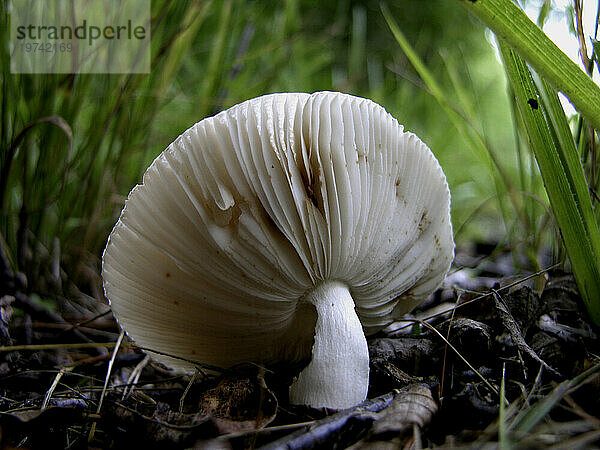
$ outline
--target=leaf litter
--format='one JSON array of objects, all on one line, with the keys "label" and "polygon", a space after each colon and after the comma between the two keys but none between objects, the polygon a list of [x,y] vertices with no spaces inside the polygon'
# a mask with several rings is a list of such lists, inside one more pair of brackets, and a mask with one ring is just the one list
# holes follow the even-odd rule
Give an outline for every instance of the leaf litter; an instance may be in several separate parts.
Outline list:
[{"label": "leaf litter", "polygon": [[356,449],[474,447],[498,446],[583,448],[600,447],[600,348],[597,329],[589,321],[572,277],[554,269],[516,278],[487,262],[484,269],[456,269],[445,284],[418,310],[369,339],[371,372],[368,401],[347,410],[336,411],[289,405],[287,397],[290,382],[302,367],[242,365],[219,373],[201,368],[193,375],[177,374],[151,360],[127,340],[115,346],[121,332],[106,307],[75,315],[51,310],[24,293],[22,276],[13,274],[0,293],[0,437],[3,446],[30,448],[119,448],[128,446],[154,448],[349,448]]}]

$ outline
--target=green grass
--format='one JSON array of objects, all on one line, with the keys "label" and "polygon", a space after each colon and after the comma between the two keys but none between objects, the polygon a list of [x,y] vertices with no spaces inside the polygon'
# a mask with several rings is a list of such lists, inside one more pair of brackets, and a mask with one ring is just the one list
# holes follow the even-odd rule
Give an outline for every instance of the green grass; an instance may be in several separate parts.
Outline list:
[{"label": "green grass", "polygon": [[[97,271],[100,251],[123,201],[114,195],[125,193],[138,179],[148,160],[155,156],[149,131],[164,100],[169,82],[164,76],[178,71],[182,58],[174,58],[173,48],[183,54],[189,51],[192,39],[181,39],[180,26],[186,25],[194,6],[167,2],[153,2],[152,74],[148,75],[79,75],[59,74],[19,75],[10,73],[8,46],[8,19],[3,3],[3,12],[0,16],[3,47],[0,56],[2,64],[2,117],[1,136],[2,162],[0,231],[11,263],[27,275],[30,288],[44,292],[60,292],[64,280],[78,285],[99,286]],[[59,262],[54,273],[46,273],[54,260]],[[159,26],[166,21],[173,25],[169,28]]]},{"label": "green grass", "polygon": [[[497,421],[489,426],[477,443],[483,445],[495,431],[498,436],[498,448],[531,448],[543,446],[544,440],[551,437],[555,448],[584,448],[588,442],[594,442],[598,437],[598,431],[590,427],[589,417],[585,417],[585,413],[581,414],[580,418],[571,422],[553,422],[549,415],[552,411],[563,407],[567,410],[570,406],[567,399],[573,392],[595,379],[600,371],[600,364],[595,364],[572,379],[563,381],[547,392],[542,393],[539,385],[535,385],[531,392],[515,400],[506,408],[500,402],[500,413]],[[579,433],[573,431],[582,426],[583,431]],[[504,387],[504,377],[501,382]],[[534,403],[531,399],[538,399]]]}]

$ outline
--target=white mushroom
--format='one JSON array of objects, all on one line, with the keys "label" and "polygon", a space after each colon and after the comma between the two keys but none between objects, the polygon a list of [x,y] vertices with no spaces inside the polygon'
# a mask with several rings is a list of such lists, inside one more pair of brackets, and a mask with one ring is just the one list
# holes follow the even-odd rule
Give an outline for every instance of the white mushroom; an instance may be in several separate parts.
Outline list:
[{"label": "white mushroom", "polygon": [[413,134],[404,131],[395,119],[373,101],[339,93],[321,92],[313,94],[274,94],[252,99],[196,124],[179,136],[147,169],[141,185],[134,187],[110,236],[103,257],[104,290],[119,323],[139,346],[157,351],[156,359],[176,368],[191,369],[194,361],[224,367],[247,361],[259,363],[311,360],[290,388],[291,403],[342,409],[366,399],[369,374],[369,358],[365,335],[377,331],[421,302],[440,284],[449,269],[454,250],[450,217],[450,196],[445,177],[432,152]]}]

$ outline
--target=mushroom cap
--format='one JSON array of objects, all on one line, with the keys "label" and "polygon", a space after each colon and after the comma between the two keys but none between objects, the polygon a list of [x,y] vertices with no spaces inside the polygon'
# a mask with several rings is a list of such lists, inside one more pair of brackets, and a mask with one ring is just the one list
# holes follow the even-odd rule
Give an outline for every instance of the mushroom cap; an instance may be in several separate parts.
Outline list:
[{"label": "mushroom cap", "polygon": [[301,300],[324,280],[334,280],[347,285],[355,302],[356,312],[366,333],[374,332],[413,308],[439,286],[450,267],[454,252],[450,214],[450,195],[445,176],[430,149],[415,135],[406,131],[384,108],[369,100],[331,91],[311,94],[296,93],[272,94],[249,100],[193,125],[164,150],[145,171],[142,184],[134,187],[109,238],[103,257],[102,271],[105,293],[121,326],[139,346],[161,352],[154,357],[170,366],[187,369],[194,366],[188,360],[224,367],[247,361],[299,360],[310,356],[316,318],[314,307]]}]

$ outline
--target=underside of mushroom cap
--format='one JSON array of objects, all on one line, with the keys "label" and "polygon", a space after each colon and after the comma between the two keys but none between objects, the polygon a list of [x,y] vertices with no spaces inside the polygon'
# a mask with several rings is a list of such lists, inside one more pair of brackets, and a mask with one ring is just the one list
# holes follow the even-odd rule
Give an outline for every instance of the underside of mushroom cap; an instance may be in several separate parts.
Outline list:
[{"label": "underside of mushroom cap", "polygon": [[145,173],[142,184],[134,187],[112,232],[103,257],[104,288],[118,322],[138,345],[184,359],[157,358],[174,367],[191,368],[189,360],[224,367],[245,361],[266,362],[283,359],[298,360],[310,356],[316,317],[313,306],[299,301],[325,280],[336,280],[348,286],[365,332],[373,331],[413,308],[440,284],[450,266],[454,249],[450,219],[450,197],[445,177],[433,154],[415,135],[408,133],[380,106],[368,100],[338,93],[323,92],[312,94],[274,94],[247,101],[192,126],[159,155]]}]

